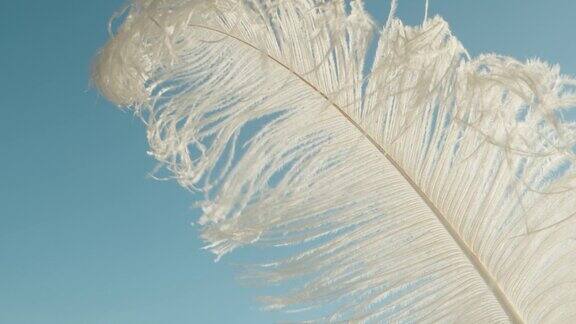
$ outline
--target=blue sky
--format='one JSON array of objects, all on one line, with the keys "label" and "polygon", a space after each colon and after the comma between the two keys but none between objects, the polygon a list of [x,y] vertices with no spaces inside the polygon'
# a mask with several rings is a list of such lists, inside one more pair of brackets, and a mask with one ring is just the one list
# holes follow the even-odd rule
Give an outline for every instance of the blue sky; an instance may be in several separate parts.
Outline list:
[{"label": "blue sky", "polygon": [[[0,255],[0,323],[266,323],[289,318],[281,314],[261,312],[255,298],[257,290],[241,286],[235,280],[231,264],[239,259],[235,255],[215,265],[211,255],[202,250],[195,228],[189,225],[198,217],[190,210],[194,197],[171,182],[159,182],[145,177],[155,165],[148,155],[143,126],[130,113],[118,110],[97,94],[88,83],[90,61],[107,38],[107,18],[125,2],[121,0],[78,1],[55,0],[51,1],[0,1],[0,8]],[[430,0],[430,15],[440,14],[451,24],[454,33],[474,55],[484,52],[495,52],[524,59],[538,56],[547,61],[560,64],[564,73],[576,75],[576,3],[572,0],[462,0],[458,1]],[[420,23],[423,14],[424,0],[400,0],[398,15],[408,23]],[[369,9],[380,20],[387,15],[388,1],[367,0]]]}]

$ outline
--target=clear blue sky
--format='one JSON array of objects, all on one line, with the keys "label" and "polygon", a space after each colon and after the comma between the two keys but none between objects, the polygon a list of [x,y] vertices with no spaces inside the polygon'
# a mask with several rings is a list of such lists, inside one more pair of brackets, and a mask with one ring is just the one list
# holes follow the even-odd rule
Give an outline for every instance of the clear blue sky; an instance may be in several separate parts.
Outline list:
[{"label": "clear blue sky", "polygon": [[[88,82],[90,61],[107,36],[107,18],[123,4],[123,0],[78,1],[74,0],[30,1],[0,1],[0,323],[265,323],[288,318],[280,314],[260,312],[254,289],[239,286],[235,281],[231,263],[238,259],[235,255],[215,265],[211,255],[200,249],[202,245],[190,223],[197,218],[190,207],[194,197],[171,182],[158,182],[145,177],[155,164],[146,154],[147,149],[143,127],[130,113],[119,111],[96,94]],[[523,59],[537,56],[562,66],[564,73],[576,75],[576,2],[572,0],[430,0],[430,15],[440,14],[450,23],[454,32],[473,55],[487,51],[510,55]],[[424,0],[400,0],[399,15],[409,23],[419,23],[422,17]],[[389,1],[367,0],[371,12],[380,20],[387,15]]]}]

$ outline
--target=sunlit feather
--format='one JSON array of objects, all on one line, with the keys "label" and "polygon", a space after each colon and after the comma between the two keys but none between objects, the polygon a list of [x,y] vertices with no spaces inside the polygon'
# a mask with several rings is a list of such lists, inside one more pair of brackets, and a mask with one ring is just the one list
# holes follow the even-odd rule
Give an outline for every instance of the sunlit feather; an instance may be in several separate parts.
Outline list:
[{"label": "sunlit feather", "polygon": [[[576,80],[560,74],[558,68],[536,60],[524,62],[492,54],[471,59],[440,16],[425,20],[422,26],[408,27],[394,17],[395,1],[388,22],[379,32],[359,1],[274,0],[134,0],[122,25],[96,59],[93,79],[104,95],[116,104],[130,107],[146,122],[151,153],[183,187],[202,193],[202,236],[217,258],[240,247],[254,244],[267,247],[304,246],[292,256],[275,260],[274,249],[266,249],[273,261],[250,269],[249,275],[275,283],[299,278],[284,294],[263,298],[269,307],[287,309],[319,307],[326,317],[310,319],[337,321],[499,323],[569,323],[576,320],[576,209],[574,149],[576,127],[562,116],[576,106]],[[363,73],[371,37],[379,36],[376,56],[368,76]]]}]

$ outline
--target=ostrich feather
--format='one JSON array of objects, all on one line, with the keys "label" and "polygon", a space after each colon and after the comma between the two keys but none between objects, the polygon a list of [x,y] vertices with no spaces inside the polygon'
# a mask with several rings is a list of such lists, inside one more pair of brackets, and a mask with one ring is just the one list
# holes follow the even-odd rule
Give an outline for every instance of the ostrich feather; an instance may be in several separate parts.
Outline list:
[{"label": "ostrich feather", "polygon": [[[576,322],[576,209],[574,149],[576,126],[563,116],[576,106],[576,80],[560,74],[559,68],[537,60],[522,62],[492,53],[471,58],[441,17],[426,18],[421,26],[407,26],[395,17],[396,0],[387,23],[379,31],[360,1],[281,0],[134,0],[129,6],[122,25],[97,57],[92,78],[102,94],[118,105],[129,107],[145,121],[151,153],[181,186],[200,194],[202,237],[217,258],[246,245],[263,247],[271,262],[249,267],[248,275],[270,283],[287,282],[284,293],[262,298],[270,308],[293,310],[317,307],[325,314],[310,320],[367,322],[560,323]],[[368,48],[374,35],[378,37],[376,56],[368,72],[364,72]],[[274,250],[293,245],[292,255],[276,259]]]}]

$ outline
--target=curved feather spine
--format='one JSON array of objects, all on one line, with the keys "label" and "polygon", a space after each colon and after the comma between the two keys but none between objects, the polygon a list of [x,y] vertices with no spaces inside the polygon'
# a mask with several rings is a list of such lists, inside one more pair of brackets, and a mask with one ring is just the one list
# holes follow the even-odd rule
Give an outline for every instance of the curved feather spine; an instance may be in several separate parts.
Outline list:
[{"label": "curved feather spine", "polygon": [[[433,212],[441,223],[446,229],[476,269],[487,285],[493,292],[510,318],[511,322],[516,323],[524,323],[514,306],[510,302],[500,287],[498,283],[482,263],[479,257],[472,251],[468,245],[459,235],[434,204],[405,171],[386,151],[376,140],[340,107],[304,78],[282,62],[267,54],[262,52],[267,57],[284,68],[295,76],[320,95],[346,119],[352,125],[387,159],[418,194]],[[201,28],[215,32],[234,39],[255,50],[261,52],[257,47],[232,35],[206,26],[194,25],[189,25],[193,27]]]}]

